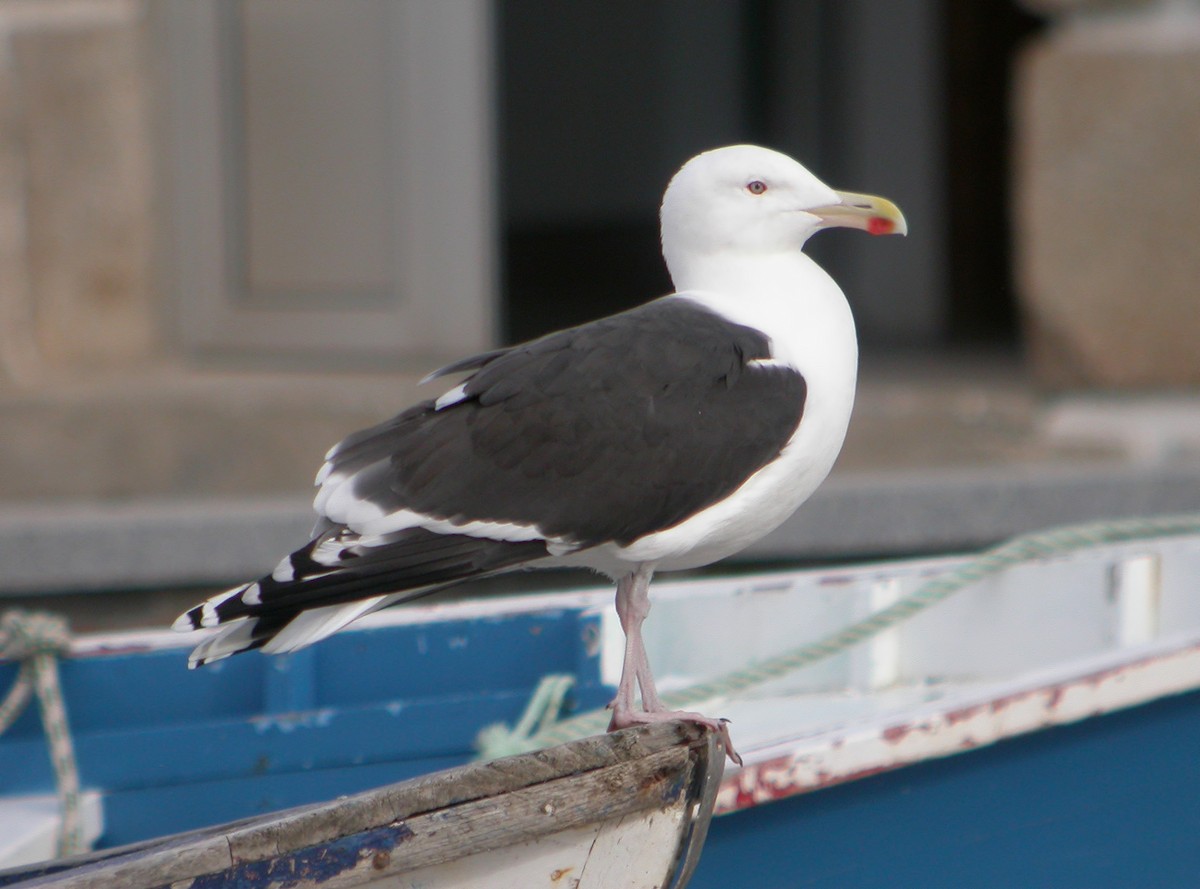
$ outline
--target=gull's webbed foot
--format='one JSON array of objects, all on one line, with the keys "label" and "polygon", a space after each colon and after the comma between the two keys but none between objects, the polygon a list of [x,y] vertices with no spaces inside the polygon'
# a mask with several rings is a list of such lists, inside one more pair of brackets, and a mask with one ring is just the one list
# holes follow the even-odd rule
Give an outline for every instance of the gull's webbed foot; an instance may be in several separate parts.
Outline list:
[{"label": "gull's webbed foot", "polygon": [[713,731],[721,741],[730,760],[740,766],[744,763],[733,746],[728,729],[729,721],[725,719],[715,719],[696,712],[686,711],[655,710],[651,711],[623,708],[615,702],[612,706],[613,712],[608,731],[614,731],[636,725],[643,725],[677,720],[692,723]]}]

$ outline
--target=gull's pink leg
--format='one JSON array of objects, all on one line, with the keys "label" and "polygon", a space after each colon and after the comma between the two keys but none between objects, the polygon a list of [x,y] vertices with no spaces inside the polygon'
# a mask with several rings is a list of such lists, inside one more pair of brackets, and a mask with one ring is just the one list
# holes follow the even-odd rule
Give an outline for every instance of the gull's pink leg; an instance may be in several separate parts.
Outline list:
[{"label": "gull's pink leg", "polygon": [[[707,717],[693,711],[667,711],[658,697],[644,644],[641,629],[650,609],[648,591],[653,569],[644,565],[617,582],[616,609],[625,637],[625,649],[621,675],[616,696],[610,706],[613,711],[609,731],[640,724],[676,720],[692,722],[706,727],[717,733],[725,744],[727,755],[737,764],[742,765],[741,759],[734,749],[728,734],[727,721]],[[643,710],[635,709],[635,682],[641,691]]]},{"label": "gull's pink leg", "polygon": [[[631,590],[634,583],[635,574],[630,574],[620,579],[617,584],[615,606],[625,638],[625,648],[621,675],[616,696],[609,706],[614,712],[614,722],[617,718],[616,714],[633,712],[635,704],[635,684],[639,684],[638,667],[639,653],[636,647],[640,641],[640,633],[631,630]],[[644,647],[639,656],[644,659]]]},{"label": "gull's pink leg", "polygon": [[634,710],[635,700],[635,684],[641,691],[643,710],[654,711],[663,709],[655,688],[641,634],[641,627],[649,611],[648,586],[652,571],[644,568],[621,579],[617,586],[616,609],[626,641],[621,680],[611,709],[629,712]]}]

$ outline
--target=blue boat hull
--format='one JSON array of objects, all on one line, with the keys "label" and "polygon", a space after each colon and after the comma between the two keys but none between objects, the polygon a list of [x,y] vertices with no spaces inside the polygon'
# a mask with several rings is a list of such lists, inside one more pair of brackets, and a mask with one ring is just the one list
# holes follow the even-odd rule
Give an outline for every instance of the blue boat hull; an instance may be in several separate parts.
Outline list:
[{"label": "blue boat hull", "polygon": [[1141,889],[1200,886],[1200,693],[1193,693],[1005,741],[958,756],[936,760],[726,815],[712,822],[702,862],[688,889],[726,889],[750,885],[758,889],[893,889],[898,886],[931,889],[1072,889]]}]

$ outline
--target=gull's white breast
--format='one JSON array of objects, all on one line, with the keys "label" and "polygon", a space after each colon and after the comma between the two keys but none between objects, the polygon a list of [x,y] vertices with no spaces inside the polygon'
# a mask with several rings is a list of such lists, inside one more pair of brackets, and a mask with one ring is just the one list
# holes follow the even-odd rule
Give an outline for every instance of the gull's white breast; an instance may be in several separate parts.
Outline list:
[{"label": "gull's white breast", "polygon": [[820,267],[800,253],[765,259],[759,256],[746,268],[726,266],[710,277],[712,289],[690,290],[678,296],[701,304],[737,323],[760,329],[770,337],[772,360],[793,367],[805,377],[807,393],[803,414],[796,430],[777,458],[756,472],[730,496],[670,528],[643,537],[626,546],[611,545],[577,557],[579,561],[611,574],[623,573],[631,563],[655,563],[657,570],[675,570],[703,566],[738,551],[776,528],[805,501],[828,475],[842,447],[853,404],[857,369],[857,342],[852,314],[839,287]]}]

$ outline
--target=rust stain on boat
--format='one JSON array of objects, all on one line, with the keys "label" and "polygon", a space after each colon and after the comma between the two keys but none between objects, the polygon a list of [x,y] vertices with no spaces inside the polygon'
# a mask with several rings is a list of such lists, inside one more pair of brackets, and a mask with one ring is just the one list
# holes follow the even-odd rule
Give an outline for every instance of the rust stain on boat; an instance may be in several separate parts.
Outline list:
[{"label": "rust stain on boat", "polygon": [[716,813],[724,813],[854,780],[914,763],[987,746],[999,740],[1116,711],[1167,695],[1188,691],[1200,684],[1200,645],[1191,645],[1168,653],[1149,656],[1061,680],[998,694],[990,698],[923,714],[917,719],[869,729],[842,729],[799,742],[788,752],[748,764],[725,779],[718,795]]}]

